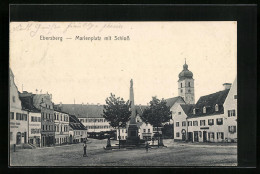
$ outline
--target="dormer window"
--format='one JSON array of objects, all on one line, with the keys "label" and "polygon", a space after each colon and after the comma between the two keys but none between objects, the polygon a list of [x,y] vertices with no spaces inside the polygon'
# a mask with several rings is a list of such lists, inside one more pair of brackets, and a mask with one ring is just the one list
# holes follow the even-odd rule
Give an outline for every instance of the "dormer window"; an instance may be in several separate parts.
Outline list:
[{"label": "dormer window", "polygon": [[215,106],[215,111],[219,111],[219,107],[217,103]]},{"label": "dormer window", "polygon": [[194,107],[193,112],[193,114],[196,114],[196,109]]},{"label": "dormer window", "polygon": [[203,113],[206,113],[206,107],[204,105],[203,109]]}]

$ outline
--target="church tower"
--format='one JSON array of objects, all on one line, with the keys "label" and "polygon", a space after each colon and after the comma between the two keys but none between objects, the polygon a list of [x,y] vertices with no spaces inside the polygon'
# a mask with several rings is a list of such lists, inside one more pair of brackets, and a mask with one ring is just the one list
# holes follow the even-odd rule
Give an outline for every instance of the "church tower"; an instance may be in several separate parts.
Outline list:
[{"label": "church tower", "polygon": [[178,95],[182,97],[186,103],[187,104],[195,104],[194,91],[194,83],[193,74],[192,72],[188,70],[188,65],[186,63],[186,58],[185,60],[185,65],[184,63],[182,72],[179,73],[178,88]]}]

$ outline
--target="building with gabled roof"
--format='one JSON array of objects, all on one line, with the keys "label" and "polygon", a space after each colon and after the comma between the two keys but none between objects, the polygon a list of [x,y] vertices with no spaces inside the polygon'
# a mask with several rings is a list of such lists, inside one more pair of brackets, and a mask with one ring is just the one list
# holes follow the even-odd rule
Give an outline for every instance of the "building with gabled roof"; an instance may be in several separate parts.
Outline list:
[{"label": "building with gabled roof", "polygon": [[74,143],[85,142],[83,141],[87,140],[87,130],[85,126],[80,122],[78,118],[74,115],[69,114],[69,141],[70,143]]},{"label": "building with gabled roof", "polygon": [[24,108],[22,107],[22,103],[19,97],[19,92],[14,80],[14,75],[11,69],[9,69],[9,80],[10,78],[9,85],[9,128],[10,134],[9,132],[10,148],[11,149],[15,148],[15,146],[19,146],[23,147],[28,141],[28,111]]},{"label": "building with gabled roof", "polygon": [[89,133],[98,133],[102,132],[111,131],[115,129],[111,127],[109,123],[103,116],[103,105],[99,105],[71,104],[60,104],[60,106],[61,110],[77,117],[88,130]]},{"label": "building with gabled roof", "polygon": [[41,110],[37,108],[33,105],[33,98],[34,94],[30,93],[28,93],[22,97],[21,98],[21,93],[19,93],[21,102],[22,104],[22,108],[26,109],[28,112],[28,143],[33,146],[36,147],[41,147]]},{"label": "building with gabled roof", "polygon": [[24,92],[19,94],[20,99],[25,98],[25,101],[28,97],[32,97],[33,98],[32,101],[34,108],[35,108],[41,111],[41,145],[42,147],[49,146],[53,146],[55,143],[54,121],[53,116],[54,113],[52,99],[52,95],[47,93],[45,94],[36,94],[28,93],[27,91],[22,91]]},{"label": "building with gabled roof", "polygon": [[[180,105],[176,111],[178,112],[174,117],[174,131],[175,135],[174,140],[178,140],[195,142],[222,142],[235,141],[236,137],[236,121],[234,121],[236,118],[236,100],[237,90],[236,78],[232,86],[230,83],[223,83],[224,90],[218,92],[203,96],[201,96],[195,105]],[[234,133],[230,136],[230,132]],[[232,131],[230,130],[232,126]]]}]

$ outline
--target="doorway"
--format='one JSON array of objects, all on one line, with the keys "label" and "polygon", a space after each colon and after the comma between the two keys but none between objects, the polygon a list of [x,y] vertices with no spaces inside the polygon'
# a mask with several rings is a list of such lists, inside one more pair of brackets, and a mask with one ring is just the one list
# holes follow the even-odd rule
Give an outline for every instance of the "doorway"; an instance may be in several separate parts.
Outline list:
[{"label": "doorway", "polygon": [[27,132],[24,132],[24,143],[27,144]]},{"label": "doorway", "polygon": [[207,142],[207,131],[203,131],[203,142]]},{"label": "doorway", "polygon": [[188,141],[193,142],[193,133],[192,132],[188,132]]},{"label": "doorway", "polygon": [[21,144],[21,132],[17,132],[16,140],[16,144]]},{"label": "doorway", "polygon": [[198,131],[194,131],[194,142],[199,142]]}]

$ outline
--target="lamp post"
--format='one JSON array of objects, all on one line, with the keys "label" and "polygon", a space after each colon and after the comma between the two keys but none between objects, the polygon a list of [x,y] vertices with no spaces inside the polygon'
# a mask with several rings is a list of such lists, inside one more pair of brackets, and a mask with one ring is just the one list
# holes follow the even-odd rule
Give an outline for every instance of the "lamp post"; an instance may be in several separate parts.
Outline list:
[{"label": "lamp post", "polygon": [[122,124],[122,122],[119,122],[119,128],[118,126],[119,132],[119,150],[120,148],[120,142],[121,138],[120,133],[120,127]]}]

